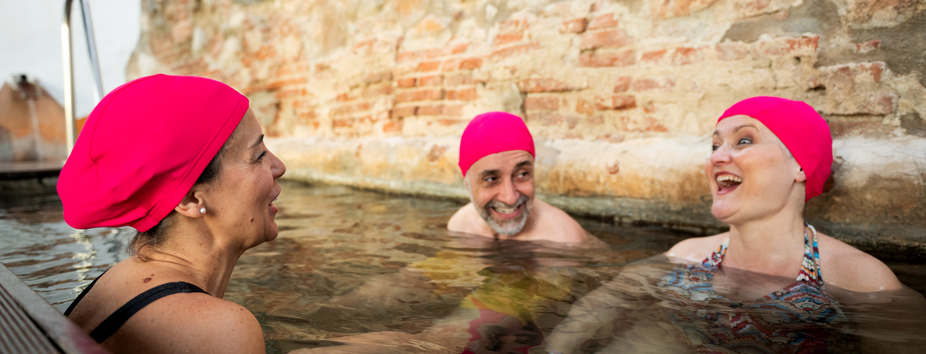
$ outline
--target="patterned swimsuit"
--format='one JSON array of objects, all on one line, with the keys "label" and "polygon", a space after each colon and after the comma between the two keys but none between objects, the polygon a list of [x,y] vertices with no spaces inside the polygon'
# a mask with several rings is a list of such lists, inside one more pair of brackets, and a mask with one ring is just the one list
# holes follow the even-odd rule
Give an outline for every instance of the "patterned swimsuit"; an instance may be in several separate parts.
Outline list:
[{"label": "patterned swimsuit", "polygon": [[808,225],[813,233],[812,245],[805,232],[805,251],[801,269],[795,281],[788,286],[755,300],[741,301],[732,301],[715,293],[712,284],[713,273],[718,270],[726,251],[729,239],[700,264],[683,265],[674,270],[660,281],[674,310],[669,315],[679,333],[696,353],[807,353],[850,352],[854,351],[843,328],[848,322],[838,303],[827,295],[820,268],[819,253],[815,229]]}]

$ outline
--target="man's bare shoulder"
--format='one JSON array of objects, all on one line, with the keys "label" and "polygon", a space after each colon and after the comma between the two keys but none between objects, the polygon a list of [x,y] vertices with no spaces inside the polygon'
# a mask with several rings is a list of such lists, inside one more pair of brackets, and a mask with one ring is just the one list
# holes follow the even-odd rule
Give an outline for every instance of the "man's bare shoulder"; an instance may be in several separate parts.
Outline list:
[{"label": "man's bare shoulder", "polygon": [[664,254],[671,259],[678,259],[690,262],[700,262],[718,248],[723,242],[729,238],[728,233],[723,233],[712,236],[698,237],[689,238],[678,243]]},{"label": "man's bare shoulder", "polygon": [[538,231],[551,234],[543,238],[551,241],[565,243],[572,243],[599,246],[605,246],[605,243],[589,233],[572,217],[562,210],[539,199],[535,199],[535,204],[534,208],[539,211],[536,216],[540,218]]},{"label": "man's bare shoulder", "polygon": [[479,229],[477,226],[479,222],[484,222],[476,211],[476,209],[473,205],[473,203],[468,203],[451,216],[449,221],[447,221],[447,230],[472,234],[479,234]]},{"label": "man's bare shoulder", "polygon": [[841,241],[818,232],[818,243],[820,255],[821,271],[825,283],[834,285],[843,289],[858,292],[871,292],[901,289],[903,286],[892,271],[882,262],[876,258]]}]

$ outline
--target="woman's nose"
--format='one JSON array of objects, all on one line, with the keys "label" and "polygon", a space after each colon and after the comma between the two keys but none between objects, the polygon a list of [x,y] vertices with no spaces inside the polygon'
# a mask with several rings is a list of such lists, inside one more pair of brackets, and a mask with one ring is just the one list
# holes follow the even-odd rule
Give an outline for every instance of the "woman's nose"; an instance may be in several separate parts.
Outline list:
[{"label": "woman's nose", "polygon": [[279,178],[284,175],[286,171],[286,167],[284,163],[273,153],[268,151],[268,153],[272,156],[273,162],[272,160],[271,171],[274,178],[275,179]]},{"label": "woman's nose", "polygon": [[724,144],[719,146],[716,150],[713,151],[710,157],[710,162],[714,165],[720,165],[725,164],[730,162],[731,156],[729,149],[726,144]]}]

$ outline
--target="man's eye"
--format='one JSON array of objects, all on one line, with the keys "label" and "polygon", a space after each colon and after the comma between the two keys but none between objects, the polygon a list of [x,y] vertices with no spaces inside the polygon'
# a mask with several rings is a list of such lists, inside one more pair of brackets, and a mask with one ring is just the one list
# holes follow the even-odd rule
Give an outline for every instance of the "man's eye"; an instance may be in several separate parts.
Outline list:
[{"label": "man's eye", "polygon": [[523,178],[529,176],[529,172],[525,171],[518,173],[518,177]]},{"label": "man's eye", "polygon": [[255,159],[258,161],[262,160],[262,159],[266,154],[268,152],[264,151]]},{"label": "man's eye", "polygon": [[739,145],[747,144],[751,144],[752,143],[752,139],[750,138],[741,138],[738,142]]},{"label": "man's eye", "polygon": [[498,179],[495,177],[487,177],[483,180],[486,182],[491,183],[496,181]]},{"label": "man's eye", "polygon": [[719,149],[720,145],[718,144],[713,144],[712,147],[712,151],[717,151]]}]

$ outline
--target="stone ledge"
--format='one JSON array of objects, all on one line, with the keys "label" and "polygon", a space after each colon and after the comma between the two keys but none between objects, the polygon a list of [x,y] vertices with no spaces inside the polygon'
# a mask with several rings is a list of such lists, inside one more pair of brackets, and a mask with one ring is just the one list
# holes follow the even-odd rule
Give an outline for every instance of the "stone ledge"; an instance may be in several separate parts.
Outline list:
[{"label": "stone ledge", "polygon": [[[536,182],[538,197],[573,214],[609,218],[620,224],[647,223],[697,234],[710,234],[725,227],[710,215],[710,195],[702,170],[709,149],[706,137],[684,137],[637,139],[616,143],[562,139],[536,140],[537,156]],[[812,200],[807,206],[806,219],[825,232],[857,245],[894,244],[926,255],[926,139],[913,137],[886,139],[852,137],[835,140],[834,186],[826,194]],[[458,138],[395,138],[348,139],[294,138],[268,139],[268,144],[287,165],[286,179],[325,182],[395,193],[468,200],[457,165]]]}]

